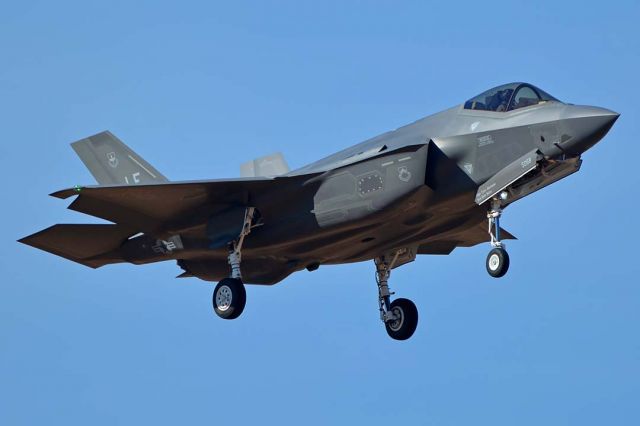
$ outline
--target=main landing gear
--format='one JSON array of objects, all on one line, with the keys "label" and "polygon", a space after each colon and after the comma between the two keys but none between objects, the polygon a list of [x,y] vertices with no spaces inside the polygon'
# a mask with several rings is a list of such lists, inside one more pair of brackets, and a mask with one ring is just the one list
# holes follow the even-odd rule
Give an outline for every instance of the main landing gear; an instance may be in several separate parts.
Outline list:
[{"label": "main landing gear", "polygon": [[255,214],[255,208],[249,207],[245,212],[245,216],[242,229],[237,239],[228,244],[228,261],[231,271],[231,277],[225,278],[217,284],[214,290],[212,300],[214,310],[217,315],[224,319],[234,319],[240,316],[244,309],[246,301],[246,292],[245,287],[242,281],[240,265],[241,263],[241,250],[245,237],[250,233]]},{"label": "main landing gear", "polygon": [[502,201],[506,199],[508,193],[504,192],[497,197],[492,199],[487,217],[489,226],[488,230],[491,240],[490,244],[492,248],[486,259],[486,270],[492,277],[497,278],[504,276],[507,272],[509,267],[509,257],[504,244],[500,239],[500,229],[499,220],[502,213]]},{"label": "main landing gear", "polygon": [[241,279],[233,278],[225,278],[216,285],[213,295],[213,307],[216,314],[223,319],[235,319],[243,312],[246,301],[246,291],[243,283]]},{"label": "main landing gear", "polygon": [[[407,299],[401,298],[391,301],[391,294],[388,284],[391,270],[395,266],[405,263],[407,253],[412,260],[416,255],[402,250],[397,250],[391,253],[383,255],[375,259],[380,317],[390,337],[396,340],[405,340],[411,337],[417,328],[418,318],[418,312],[414,303]],[[250,207],[245,210],[244,223],[238,238],[228,244],[228,261],[232,276],[223,279],[217,284],[214,290],[212,300],[214,312],[221,318],[230,320],[239,317],[243,312],[246,302],[246,290],[242,281],[241,272],[242,246],[246,237],[251,231],[256,214],[255,208]]]},{"label": "main landing gear", "polygon": [[391,259],[384,256],[375,259],[376,271],[376,280],[378,288],[378,293],[380,316],[390,337],[396,340],[405,340],[411,337],[416,329],[418,321],[418,312],[414,303],[408,299],[401,298],[391,301],[390,296],[395,294],[389,291],[388,283],[390,272],[398,258],[399,252],[396,252]]}]

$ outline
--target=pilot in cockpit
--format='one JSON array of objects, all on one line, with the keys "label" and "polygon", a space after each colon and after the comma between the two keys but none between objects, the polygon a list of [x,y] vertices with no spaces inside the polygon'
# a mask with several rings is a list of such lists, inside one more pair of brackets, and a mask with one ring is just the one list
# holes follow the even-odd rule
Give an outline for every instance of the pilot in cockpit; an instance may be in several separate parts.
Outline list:
[{"label": "pilot in cockpit", "polygon": [[501,90],[494,94],[490,99],[487,104],[488,110],[493,111],[501,112],[506,111],[510,99],[514,89],[504,89],[506,90]]}]

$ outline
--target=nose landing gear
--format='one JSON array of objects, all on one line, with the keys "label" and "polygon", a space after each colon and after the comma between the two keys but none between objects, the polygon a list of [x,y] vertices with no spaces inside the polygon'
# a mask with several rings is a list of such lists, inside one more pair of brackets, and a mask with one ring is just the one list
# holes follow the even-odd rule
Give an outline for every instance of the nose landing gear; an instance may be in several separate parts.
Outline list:
[{"label": "nose landing gear", "polygon": [[487,215],[489,228],[488,232],[490,236],[492,249],[489,253],[486,259],[486,270],[492,277],[497,278],[504,276],[508,270],[510,262],[509,257],[504,244],[500,239],[500,228],[499,221],[502,211],[501,201],[508,195],[504,192],[498,197],[491,200],[490,208]]},{"label": "nose landing gear", "polygon": [[397,299],[392,302],[390,296],[395,294],[389,291],[388,283],[390,272],[399,256],[398,250],[390,260],[384,256],[375,259],[376,271],[376,280],[378,288],[378,293],[380,317],[384,324],[388,334],[392,339],[399,340],[405,340],[411,337],[414,333],[417,327],[418,319],[418,312],[414,303],[408,299],[402,298]]}]

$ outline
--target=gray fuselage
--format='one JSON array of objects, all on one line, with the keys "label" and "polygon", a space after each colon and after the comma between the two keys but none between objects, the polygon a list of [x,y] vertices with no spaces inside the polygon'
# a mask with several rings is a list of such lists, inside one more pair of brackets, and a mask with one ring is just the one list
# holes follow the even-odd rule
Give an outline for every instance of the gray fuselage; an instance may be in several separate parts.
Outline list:
[{"label": "gray fuselage", "polygon": [[[533,166],[539,165],[513,185],[538,177],[542,186],[549,184],[540,175],[548,162],[577,158],[605,135],[619,114],[602,108],[570,105],[553,99],[509,111],[470,110],[462,104],[375,137],[287,174],[287,176],[312,176],[301,186],[255,198],[255,203],[263,215],[264,225],[256,228],[247,241],[244,262],[255,265],[246,269],[259,271],[246,277],[247,282],[272,283],[296,270],[323,264],[344,263],[372,259],[386,252],[404,247],[411,248],[419,254],[446,254],[458,246],[469,246],[488,240],[488,235],[478,237],[478,229],[486,219],[487,206],[474,199],[478,188],[524,155],[523,163],[532,161],[526,153],[534,153]],[[214,262],[202,259],[211,259],[212,253],[201,251],[191,260],[181,260],[182,267],[199,277],[216,280],[227,273],[224,249],[220,249]],[[260,275],[262,262],[277,262],[283,265],[281,275]]]}]

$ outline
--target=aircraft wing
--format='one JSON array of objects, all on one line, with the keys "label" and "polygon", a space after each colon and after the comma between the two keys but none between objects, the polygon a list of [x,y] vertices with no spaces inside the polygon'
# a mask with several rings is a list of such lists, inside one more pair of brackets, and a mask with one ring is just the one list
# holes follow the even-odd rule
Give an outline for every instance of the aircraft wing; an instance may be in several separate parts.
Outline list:
[{"label": "aircraft wing", "polygon": [[[268,212],[277,201],[270,201],[275,191],[295,194],[312,175],[299,175],[289,177],[210,180],[137,185],[99,186],[75,187],[56,192],[50,195],[63,199],[77,196],[68,208],[113,222],[113,224],[58,224],[21,239],[21,242],[93,268],[124,261],[120,248],[132,235],[143,232],[155,241],[176,234],[188,236],[192,232],[199,235],[215,216],[215,226],[207,226],[207,236],[221,241],[220,246],[227,242],[229,230],[239,232],[237,218],[244,219],[244,207],[250,205]],[[279,265],[276,269],[272,261],[271,270],[263,271],[265,276],[258,277],[260,282],[270,282],[277,276],[285,276],[293,271],[286,265]],[[227,271],[226,258],[220,258],[220,267]]]},{"label": "aircraft wing", "polygon": [[175,182],[139,185],[97,186],[78,187],[61,190],[50,195],[63,199],[74,196],[78,197],[70,204],[69,209],[84,213],[116,223],[126,225],[141,232],[150,233],[174,232],[202,222],[214,212],[232,206],[246,206],[260,196],[274,190],[282,190],[295,185],[300,185],[311,176],[301,175],[297,176],[269,178],[233,179]]}]

